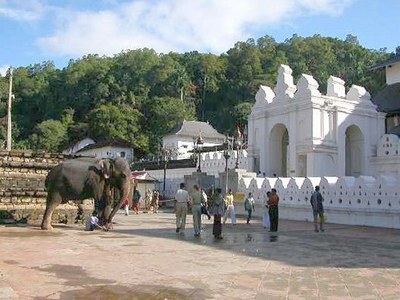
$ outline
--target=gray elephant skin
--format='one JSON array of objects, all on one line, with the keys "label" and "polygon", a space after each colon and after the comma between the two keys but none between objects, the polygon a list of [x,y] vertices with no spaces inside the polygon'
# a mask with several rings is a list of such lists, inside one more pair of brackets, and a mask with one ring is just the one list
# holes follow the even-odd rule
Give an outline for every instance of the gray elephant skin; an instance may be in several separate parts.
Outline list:
[{"label": "gray elephant skin", "polygon": [[[46,209],[42,221],[41,228],[47,230],[52,229],[51,220],[54,209],[60,204],[66,203],[70,200],[81,200],[90,198],[94,198],[95,203],[95,207],[99,214],[100,219],[107,229],[112,222],[112,218],[121,206],[125,198],[128,196],[130,188],[130,177],[131,173],[128,162],[123,158],[110,159],[88,158],[77,158],[65,161],[53,168],[48,174],[46,178],[45,185],[48,193],[47,198]],[[117,204],[112,208],[112,201],[110,198],[110,190],[114,188],[119,196]]]}]

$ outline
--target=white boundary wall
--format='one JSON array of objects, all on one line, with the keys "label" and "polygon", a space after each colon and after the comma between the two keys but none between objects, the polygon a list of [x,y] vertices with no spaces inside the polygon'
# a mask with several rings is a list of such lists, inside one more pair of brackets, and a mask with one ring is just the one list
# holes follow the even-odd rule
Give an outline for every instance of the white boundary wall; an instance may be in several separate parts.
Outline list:
[{"label": "white boundary wall", "polygon": [[[320,186],[324,201],[324,208],[327,215],[327,223],[333,223],[353,225],[364,225],[400,229],[400,181],[394,176],[381,176],[376,178],[371,176],[361,176],[359,177],[343,177],[279,178],[242,178],[239,183],[239,191],[246,195],[252,192],[256,201],[256,215],[261,216],[264,210],[263,205],[265,201],[266,192],[275,187],[280,198],[279,209],[279,217],[283,219],[307,221],[312,221],[312,212],[309,199],[316,185]],[[238,201],[236,207],[237,213],[244,213],[243,201]]]}]

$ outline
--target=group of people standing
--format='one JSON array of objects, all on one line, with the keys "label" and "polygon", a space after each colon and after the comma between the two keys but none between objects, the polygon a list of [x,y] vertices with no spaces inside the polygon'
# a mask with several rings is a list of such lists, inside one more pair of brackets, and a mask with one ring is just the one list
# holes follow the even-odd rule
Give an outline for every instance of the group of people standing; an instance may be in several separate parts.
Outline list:
[{"label": "group of people standing", "polygon": [[[191,195],[186,191],[184,183],[181,183],[179,188],[175,195],[176,230],[176,232],[182,232],[185,230],[187,210],[190,205],[192,209],[194,233],[195,236],[200,236],[201,230],[201,214],[204,213],[210,218],[208,207],[213,215],[213,234],[216,239],[222,239],[222,224],[226,223],[228,216],[231,220],[233,226],[237,224],[234,202],[234,196],[231,189],[229,189],[228,193],[223,197],[221,188],[217,188],[209,201],[205,192],[198,186],[194,185]],[[265,205],[268,210],[270,231],[275,233],[278,229],[278,208],[279,198],[276,192],[276,189],[272,189],[268,194],[268,198]],[[244,201],[245,209],[247,213],[247,224],[249,224],[251,220],[253,211],[255,211],[254,200],[251,192]]]},{"label": "group of people standing", "polygon": [[[224,216],[225,208],[225,200],[222,195],[220,188],[217,188],[215,192],[211,197],[210,201],[208,200],[208,196],[203,189],[201,189],[198,185],[194,185],[191,195],[186,191],[184,182],[180,186],[175,195],[176,232],[184,233],[188,208],[190,205],[192,209],[193,218],[194,236],[198,237],[201,233],[201,215],[206,214],[210,220],[211,216],[209,210],[210,209],[213,216],[213,234],[216,239],[222,239],[222,217]],[[233,193],[232,195],[232,206],[233,204]],[[234,210],[233,215],[234,217]]]},{"label": "group of people standing", "polygon": [[132,201],[130,206],[129,198],[125,199],[124,203],[125,215],[129,215],[129,209],[132,208],[135,214],[139,214],[140,208],[143,203],[144,206],[144,212],[148,212],[152,210],[154,214],[155,213],[158,213],[160,197],[160,193],[157,189],[152,191],[149,189],[147,190],[143,199],[142,196],[139,190],[135,187],[132,194]]},{"label": "group of people standing", "polygon": [[[217,187],[209,202],[207,194],[199,186],[195,185],[191,195],[186,191],[184,183],[180,183],[180,189],[176,192],[175,199],[176,227],[176,232],[183,232],[185,229],[188,207],[192,206],[194,233],[195,236],[200,236],[201,230],[201,216],[203,212],[210,218],[208,207],[213,215],[213,234],[216,239],[222,239],[222,224],[226,223],[228,216],[234,226],[237,222],[234,204],[234,196],[230,188],[228,192],[223,198],[221,189]],[[263,222],[264,228],[269,228],[270,232],[278,232],[279,211],[278,207],[279,203],[279,197],[275,188],[267,192],[264,205]],[[323,197],[321,195],[319,186],[315,186],[315,191],[312,195],[310,201],[313,211],[315,232],[324,231],[323,225],[324,221]],[[255,202],[251,191],[244,201],[244,207],[247,214],[247,225],[251,221],[253,212],[255,211]]]},{"label": "group of people standing", "polygon": [[201,228],[201,215],[206,214],[210,220],[211,217],[208,211],[208,197],[203,189],[201,189],[198,185],[194,185],[192,194],[191,195],[186,191],[184,183],[181,183],[180,186],[175,195],[175,203],[176,225],[176,232],[182,232],[185,230],[186,222],[186,217],[189,204],[192,209],[193,218],[194,234],[196,236],[200,236]]}]

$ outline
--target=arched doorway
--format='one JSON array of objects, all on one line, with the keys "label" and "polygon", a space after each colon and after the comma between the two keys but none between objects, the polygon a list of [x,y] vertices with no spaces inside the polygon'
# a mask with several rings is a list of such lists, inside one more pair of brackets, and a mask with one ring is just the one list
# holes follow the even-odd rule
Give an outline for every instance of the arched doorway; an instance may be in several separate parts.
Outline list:
[{"label": "arched doorway", "polygon": [[351,125],[346,129],[345,136],[345,176],[359,176],[363,174],[364,170],[364,160],[365,156],[364,151],[365,148],[364,143],[365,145],[364,137],[360,129],[355,125]]},{"label": "arched doorway", "polygon": [[272,176],[274,173],[276,176],[287,177],[287,167],[289,164],[288,160],[288,156],[289,150],[288,152],[289,138],[288,131],[285,125],[281,124],[276,124],[272,129],[269,136],[269,149],[268,153],[269,157],[269,166],[270,164],[269,172],[272,173],[267,175]]}]

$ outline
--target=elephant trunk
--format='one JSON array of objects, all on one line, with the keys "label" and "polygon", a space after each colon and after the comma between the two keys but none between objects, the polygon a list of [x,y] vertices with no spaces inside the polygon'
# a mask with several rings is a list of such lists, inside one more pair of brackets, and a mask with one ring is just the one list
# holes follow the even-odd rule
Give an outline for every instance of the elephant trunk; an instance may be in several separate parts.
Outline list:
[{"label": "elephant trunk", "polygon": [[120,197],[119,201],[115,206],[110,214],[108,218],[107,223],[111,224],[113,218],[116,213],[121,207],[125,199],[128,197],[130,189],[130,181],[129,179],[125,181],[120,189]]}]

